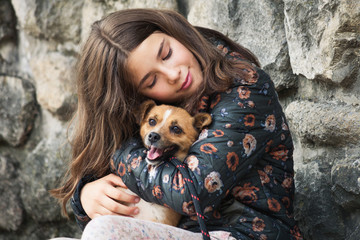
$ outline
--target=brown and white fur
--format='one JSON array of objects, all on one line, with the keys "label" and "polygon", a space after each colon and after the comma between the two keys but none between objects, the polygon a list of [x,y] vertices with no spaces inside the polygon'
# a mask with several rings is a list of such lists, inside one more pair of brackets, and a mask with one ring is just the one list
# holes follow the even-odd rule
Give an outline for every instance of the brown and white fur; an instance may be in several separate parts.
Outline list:
[{"label": "brown and white fur", "polygon": [[[154,101],[148,100],[141,104],[138,116],[140,125],[140,132],[144,145],[148,150],[146,160],[148,164],[148,170],[153,172],[156,176],[156,168],[170,157],[177,157],[178,160],[183,161],[187,155],[189,149],[193,143],[197,140],[199,133],[203,128],[211,123],[211,116],[206,113],[199,113],[192,117],[185,109],[167,105],[156,105]],[[172,209],[142,200],[135,205],[140,208],[140,214],[133,216],[136,218],[176,226],[182,216]]]}]

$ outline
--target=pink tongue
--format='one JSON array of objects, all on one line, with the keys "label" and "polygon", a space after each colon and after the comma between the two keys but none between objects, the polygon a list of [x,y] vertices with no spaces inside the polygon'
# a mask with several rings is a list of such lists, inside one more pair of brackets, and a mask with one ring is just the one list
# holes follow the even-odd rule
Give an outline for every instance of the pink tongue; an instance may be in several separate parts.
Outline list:
[{"label": "pink tongue", "polygon": [[153,146],[150,146],[152,147],[148,150],[147,154],[147,158],[150,160],[153,160],[159,157],[163,154],[163,150],[157,148]]}]

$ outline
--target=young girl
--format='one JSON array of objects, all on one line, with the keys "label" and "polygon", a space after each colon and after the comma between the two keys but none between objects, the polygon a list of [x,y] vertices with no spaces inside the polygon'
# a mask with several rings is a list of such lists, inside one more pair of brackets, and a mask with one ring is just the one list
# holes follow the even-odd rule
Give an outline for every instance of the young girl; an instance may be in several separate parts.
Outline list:
[{"label": "young girl", "polygon": [[[205,222],[212,238],[221,234],[237,239],[302,239],[293,217],[294,184],[293,179],[293,145],[289,130],[273,84],[268,75],[260,69],[256,57],[250,52],[216,31],[192,26],[178,13],[171,11],[143,9],[133,9],[116,12],[93,24],[91,32],[80,56],[77,81],[78,101],[77,124],[73,141],[72,161],[63,186],[51,192],[60,200],[64,213],[69,198],[77,220],[82,230],[91,218],[93,226],[103,223],[97,233],[113,234],[121,239],[121,233],[128,239],[140,228],[139,235],[133,237],[155,239],[161,236],[165,239],[171,236],[175,239],[202,239],[191,195],[181,173],[175,166],[169,163],[161,165],[155,177],[150,177],[146,170],[146,151],[139,137],[134,112],[141,102],[150,97],[160,103],[173,104],[184,108],[193,114],[204,110],[212,115],[212,123],[208,129],[203,131],[197,142],[193,145],[185,162],[205,216]],[[137,203],[138,197],[123,193],[117,186],[127,187],[146,200],[170,207],[183,215],[179,229],[124,217],[96,217],[107,215],[118,215],[129,216],[137,214],[138,208],[126,206],[122,203]],[[86,229],[83,235],[96,237],[96,232]]]}]

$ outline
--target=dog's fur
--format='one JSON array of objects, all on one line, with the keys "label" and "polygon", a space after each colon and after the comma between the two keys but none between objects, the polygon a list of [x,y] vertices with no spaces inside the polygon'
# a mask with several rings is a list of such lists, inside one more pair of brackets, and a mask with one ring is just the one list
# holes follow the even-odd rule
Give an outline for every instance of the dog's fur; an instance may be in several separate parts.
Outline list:
[{"label": "dog's fur", "polygon": [[[199,113],[192,117],[185,109],[167,105],[156,105],[154,101],[148,100],[141,104],[138,116],[138,121],[140,125],[140,132],[144,145],[148,150],[146,160],[149,166],[148,170],[156,173],[156,168],[170,157],[177,157],[180,161],[184,161],[189,149],[193,143],[197,140],[199,133],[203,128],[211,123],[211,116],[206,113]],[[140,214],[133,216],[137,218],[176,226],[182,216],[169,208],[141,200],[136,206],[140,208]]]}]

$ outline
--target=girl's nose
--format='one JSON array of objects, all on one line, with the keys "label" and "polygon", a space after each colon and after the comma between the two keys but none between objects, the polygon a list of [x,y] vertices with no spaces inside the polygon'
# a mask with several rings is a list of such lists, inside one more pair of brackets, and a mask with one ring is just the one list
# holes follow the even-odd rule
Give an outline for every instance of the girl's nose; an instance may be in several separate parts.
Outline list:
[{"label": "girl's nose", "polygon": [[179,80],[180,76],[180,70],[175,68],[173,69],[167,69],[166,72],[166,76],[169,83],[170,84],[174,84]]}]

